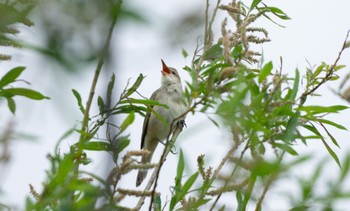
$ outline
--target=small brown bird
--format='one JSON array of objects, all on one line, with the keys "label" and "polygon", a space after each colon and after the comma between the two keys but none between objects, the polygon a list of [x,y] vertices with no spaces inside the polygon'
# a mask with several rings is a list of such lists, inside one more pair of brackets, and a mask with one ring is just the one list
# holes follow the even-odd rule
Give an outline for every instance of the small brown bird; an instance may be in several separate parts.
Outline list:
[{"label": "small brown bird", "polygon": [[[170,131],[170,126],[174,120],[184,114],[187,108],[183,94],[182,86],[180,77],[176,69],[167,66],[162,59],[162,70],[161,87],[154,92],[151,96],[151,99],[159,102],[168,106],[168,108],[160,106],[154,106],[153,109],[156,112],[165,120],[166,124],[157,118],[156,115],[151,112],[148,113],[144,120],[142,133],[141,140],[141,149],[146,149],[150,151],[150,152],[147,156],[143,156],[141,161],[143,164],[148,163],[151,161],[154,152],[159,142],[164,141],[167,137]],[[139,186],[145,178],[147,174],[147,170],[142,170],[140,169],[138,173],[136,182],[136,186]],[[178,120],[183,122],[184,117]]]}]

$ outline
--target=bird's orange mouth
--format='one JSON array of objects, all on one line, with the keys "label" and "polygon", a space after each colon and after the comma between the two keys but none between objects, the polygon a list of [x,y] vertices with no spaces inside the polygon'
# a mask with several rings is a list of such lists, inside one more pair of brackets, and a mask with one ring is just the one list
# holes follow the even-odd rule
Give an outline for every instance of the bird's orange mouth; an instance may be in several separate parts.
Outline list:
[{"label": "bird's orange mouth", "polygon": [[162,67],[163,65],[162,71],[161,71],[163,75],[167,75],[171,74],[171,72],[167,65],[165,64],[163,60],[161,60],[162,62]]}]

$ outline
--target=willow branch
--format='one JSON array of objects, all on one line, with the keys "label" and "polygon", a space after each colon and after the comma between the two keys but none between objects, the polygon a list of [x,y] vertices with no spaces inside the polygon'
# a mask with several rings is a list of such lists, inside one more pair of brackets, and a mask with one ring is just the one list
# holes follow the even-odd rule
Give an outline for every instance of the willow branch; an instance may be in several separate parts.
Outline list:
[{"label": "willow branch", "polygon": [[[154,186],[152,190],[150,206],[149,210],[150,209],[151,210],[155,193],[156,188],[160,172],[161,169],[165,161],[167,156],[169,153],[171,149],[171,148],[176,141],[178,137],[182,130],[182,126],[178,125],[173,132],[172,138],[168,141],[167,142],[160,159],[158,164],[155,168],[152,174],[150,179],[147,184],[144,190],[144,192],[145,192],[151,189],[153,184],[154,184]],[[140,210],[142,206],[144,203],[144,201],[147,196],[145,195],[143,196],[141,196],[135,208],[135,210]]]},{"label": "willow branch", "polygon": [[299,105],[302,106],[306,100],[307,96],[313,93],[322,85],[331,79],[335,70],[335,68],[337,65],[342,55],[343,51],[347,48],[347,44],[350,32],[350,29],[347,33],[345,40],[339,53],[333,64],[330,68],[326,75],[321,81],[320,83],[319,83],[314,87],[310,90],[306,90],[300,97],[300,101]]},{"label": "willow branch", "polygon": [[81,134],[79,139],[78,148],[78,155],[81,154],[82,150],[82,146],[83,142],[87,139],[88,133],[89,114],[94,96],[96,87],[99,77],[101,71],[108,53],[114,29],[120,9],[121,8],[122,0],[119,0],[116,4],[114,14],[112,18],[112,21],[110,25],[105,43],[100,55],[94,75],[90,89],[88,100],[87,100],[83,119],[81,128],[80,130]]},{"label": "willow branch", "polygon": [[217,3],[213,11],[213,13],[209,22],[209,16],[208,12],[209,8],[209,0],[206,1],[205,19],[204,44],[203,52],[196,66],[196,72],[199,72],[202,62],[203,63],[206,51],[209,50],[210,46],[210,41],[212,38],[212,26],[216,16],[217,12],[218,9],[221,2],[221,0],[217,0]]}]

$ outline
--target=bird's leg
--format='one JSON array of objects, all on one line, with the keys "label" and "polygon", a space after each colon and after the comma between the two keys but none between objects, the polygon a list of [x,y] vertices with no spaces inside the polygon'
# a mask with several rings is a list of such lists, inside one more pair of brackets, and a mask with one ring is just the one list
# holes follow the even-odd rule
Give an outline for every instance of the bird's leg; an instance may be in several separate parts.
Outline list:
[{"label": "bird's leg", "polygon": [[177,122],[177,126],[181,131],[185,125],[186,128],[187,126],[184,119],[180,120]]}]

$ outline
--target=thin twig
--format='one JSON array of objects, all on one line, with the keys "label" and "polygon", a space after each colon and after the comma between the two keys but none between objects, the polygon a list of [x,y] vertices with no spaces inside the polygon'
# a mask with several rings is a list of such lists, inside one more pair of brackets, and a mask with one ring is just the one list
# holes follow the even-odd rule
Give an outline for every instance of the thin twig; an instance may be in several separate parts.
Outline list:
[{"label": "thin twig", "polygon": [[272,175],[268,178],[263,190],[263,191],[256,205],[255,211],[257,211],[261,210],[261,206],[264,199],[268,190],[272,183],[275,179],[277,175],[275,174]]},{"label": "thin twig", "polygon": [[158,168],[155,169],[156,174],[155,175],[154,185],[153,187],[150,204],[149,209],[149,211],[152,211],[152,207],[156,191],[156,189],[158,182],[160,171],[166,159],[166,158],[170,151],[173,145],[177,139],[183,128],[183,125],[179,124],[178,123],[178,127],[176,127],[171,140],[168,142],[167,143],[165,148],[161,156],[160,161]]},{"label": "thin twig", "polygon": [[[178,136],[182,130],[182,126],[181,129],[178,124],[176,128],[173,127],[175,126],[173,125],[179,121],[177,120],[183,119],[188,113],[192,111],[207,98],[204,95],[200,100],[196,102],[190,107],[182,114],[178,117],[173,120],[169,128],[173,128],[175,129],[174,130],[169,132],[166,144],[158,164],[155,168],[152,175],[145,188],[144,191],[149,191],[155,181],[157,182],[159,175],[160,170],[162,166],[165,161],[168,154],[170,152],[171,146],[173,146],[176,141]],[[144,203],[146,196],[142,196],[139,200],[136,207],[134,208],[137,210],[141,209],[141,208]],[[152,194],[151,204],[150,207],[152,206],[154,194]],[[155,193],[156,183],[155,185],[152,192],[153,193]],[[172,136],[170,140],[170,138],[172,132]]]},{"label": "thin twig", "polygon": [[300,105],[303,105],[306,100],[307,96],[315,92],[318,88],[329,80],[330,80],[333,75],[335,68],[336,67],[338,62],[340,59],[343,52],[347,47],[347,41],[349,37],[350,31],[350,29],[347,33],[345,40],[343,43],[342,47],[339,53],[338,52],[338,56],[336,59],[334,63],[330,68],[326,75],[321,81],[320,83],[319,83],[314,87],[310,90],[306,90],[300,97]]},{"label": "thin twig", "polygon": [[[100,55],[95,72],[91,86],[89,94],[89,97],[87,101],[81,128],[81,133],[78,144],[78,149],[77,154],[79,158],[82,151],[82,146],[88,135],[88,132],[89,114],[96,87],[99,77],[101,71],[104,64],[104,62],[108,54],[109,48],[111,42],[112,36],[116,22],[119,12],[114,12],[115,15],[113,16],[112,20],[105,43]],[[122,2],[122,0],[119,0],[116,4],[115,6],[116,10],[120,10]]]},{"label": "thin twig", "polygon": [[[275,173],[269,176],[265,185],[262,193],[261,196],[260,196],[256,206],[255,211],[257,211],[261,210],[261,206],[264,199],[266,195],[269,188],[278,175],[278,171],[277,173]],[[286,151],[283,151],[279,157],[278,160],[278,164],[282,164],[281,163]]]},{"label": "thin twig", "polygon": [[205,24],[204,45],[203,52],[196,66],[196,70],[197,74],[200,70],[202,62],[203,63],[205,56],[205,52],[209,50],[210,46],[210,41],[212,34],[212,25],[215,19],[221,0],[217,0],[217,3],[213,11],[213,13],[209,22],[208,23],[209,16],[208,12],[209,6],[209,0],[207,0],[206,3],[206,9],[205,13],[206,17],[205,18],[206,22]]},{"label": "thin twig", "polygon": [[[228,180],[225,183],[223,187],[224,190],[225,188],[226,187],[233,176],[238,167],[238,165],[236,165],[232,171],[230,176]],[[239,158],[239,160],[242,160],[244,153],[248,150],[250,141],[250,138],[246,143],[246,144]],[[217,203],[222,195],[222,193],[220,193],[215,200],[210,209],[210,211],[212,211],[215,207]],[[237,146],[237,149],[238,147],[242,142],[235,141],[237,142],[235,142]],[[230,154],[225,155],[227,156]],[[215,179],[214,176],[213,179]]]},{"label": "thin twig", "polygon": [[[159,176],[160,170],[165,161],[167,156],[170,151],[171,147],[178,137],[182,130],[182,128],[178,127],[176,127],[173,133],[171,140],[167,142],[167,143],[164,149],[159,162],[157,166],[155,168],[151,177],[146,186],[144,190],[144,192],[146,192],[150,190],[153,184],[155,184],[153,189],[152,190],[150,207],[151,210],[153,199],[155,194],[156,186]],[[146,197],[147,196],[141,196],[135,208],[135,210],[140,210],[143,204]]]}]

